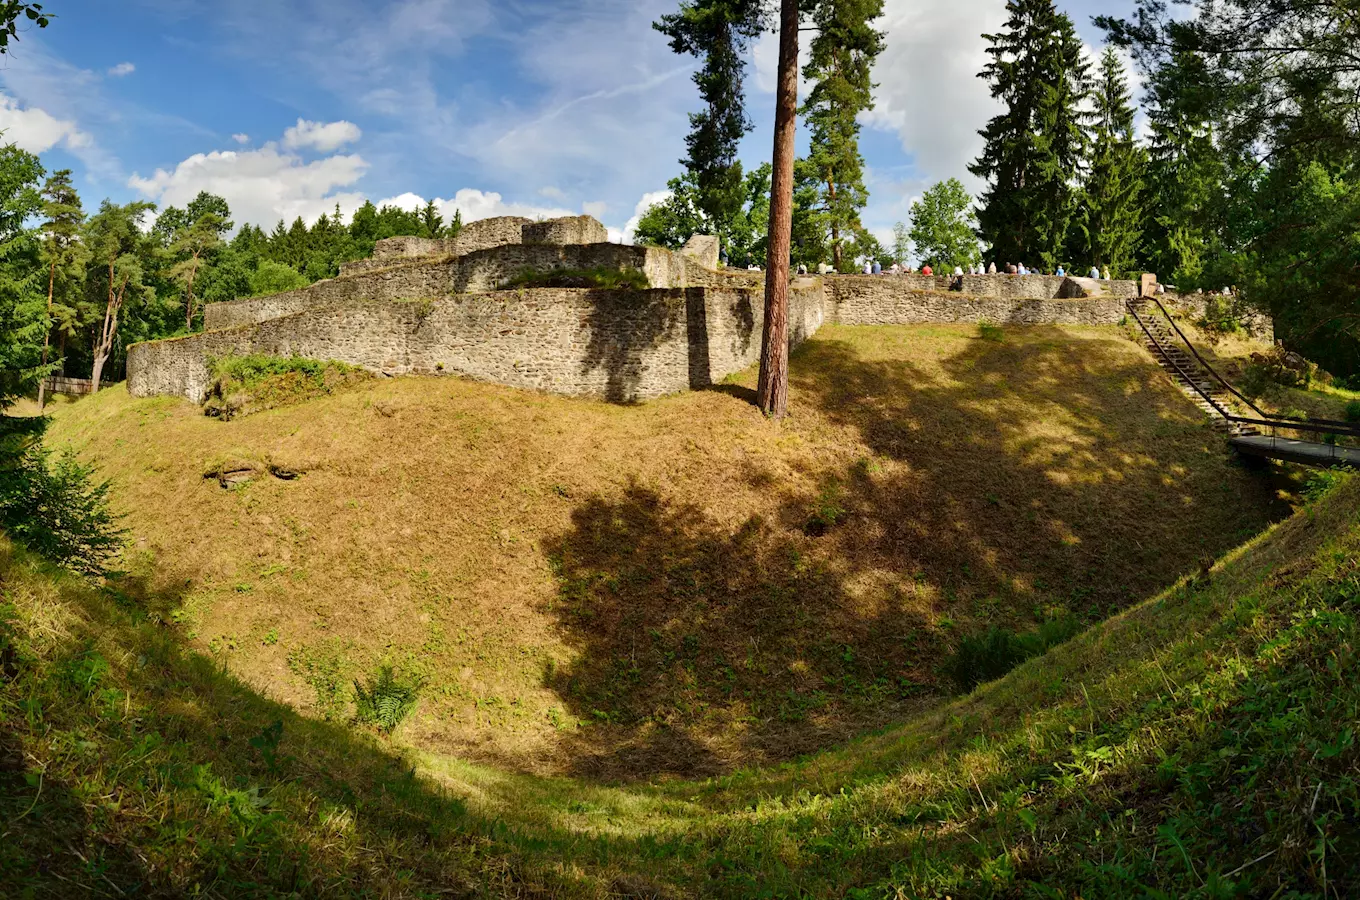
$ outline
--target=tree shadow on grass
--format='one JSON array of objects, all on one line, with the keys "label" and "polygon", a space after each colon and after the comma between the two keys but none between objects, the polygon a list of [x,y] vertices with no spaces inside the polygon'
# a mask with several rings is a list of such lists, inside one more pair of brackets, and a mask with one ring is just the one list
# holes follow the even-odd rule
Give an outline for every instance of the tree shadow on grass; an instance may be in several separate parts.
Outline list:
[{"label": "tree shadow on grass", "polygon": [[[21,566],[30,570],[15,607],[0,603],[0,648],[17,648],[0,679],[0,896],[276,897],[423,896],[556,896],[601,873],[565,872],[549,859],[554,841],[568,846],[574,838],[548,826],[525,838],[512,823],[468,811],[464,801],[415,768],[399,749],[356,727],[307,719],[232,678],[217,661],[183,648],[175,631],[153,623],[142,608],[176,609],[177,598],[106,592],[38,564],[0,539],[0,585],[12,586]],[[495,804],[510,804],[515,784],[490,784],[480,792]],[[51,584],[46,595],[25,595],[27,584]]]},{"label": "tree shadow on grass", "polygon": [[939,689],[938,672],[958,636],[1000,623],[1023,631],[1050,616],[1097,620],[1162,588],[1260,530],[1270,521],[1272,490],[1267,478],[1232,464],[1221,438],[1119,338],[1079,340],[1059,329],[1028,329],[1002,343],[972,339],[934,371],[898,359],[872,359],[850,341],[819,340],[803,345],[793,360],[793,428],[845,427],[870,452],[857,460],[824,464],[795,485],[755,468],[747,474],[752,486],[775,496],[774,514],[731,528],[695,504],[631,483],[618,497],[592,497],[574,511],[570,529],[543,546],[561,586],[553,607],[578,658],[548,673],[547,682],[586,725],[561,742],[571,772],[592,777],[710,774],[812,752],[899,719]]}]

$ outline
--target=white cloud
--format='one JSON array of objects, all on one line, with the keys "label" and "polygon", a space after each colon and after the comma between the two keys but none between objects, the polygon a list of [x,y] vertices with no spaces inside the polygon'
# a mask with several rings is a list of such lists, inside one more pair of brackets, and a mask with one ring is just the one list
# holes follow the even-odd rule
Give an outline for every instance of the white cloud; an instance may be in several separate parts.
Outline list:
[{"label": "white cloud", "polygon": [[135,65],[130,62],[123,62],[114,66],[107,70],[107,74],[112,77],[123,77],[132,74],[136,69]]},{"label": "white cloud", "polygon": [[90,136],[79,129],[74,121],[56,118],[44,110],[36,107],[23,108],[11,97],[0,95],[0,131],[4,131],[4,139],[32,153],[44,153],[60,143],[70,150],[77,150],[89,147],[93,144]]},{"label": "white cloud", "polygon": [[566,199],[566,193],[559,188],[554,186],[545,186],[538,191],[539,195],[547,198],[561,201]]},{"label": "white cloud", "polygon": [[347,144],[356,142],[362,137],[362,130],[356,125],[345,120],[329,123],[314,122],[299,118],[296,125],[288,128],[284,133],[283,144],[288,149],[311,148],[323,153],[330,153]]},{"label": "white cloud", "polygon": [[231,137],[237,144],[244,145],[249,143],[250,139],[249,135],[244,133],[234,133]]},{"label": "white cloud", "polygon": [[[644,194],[635,206],[633,215],[618,235],[618,241],[632,244],[635,236],[636,229],[643,215],[653,206],[667,200],[672,196],[673,192],[669,190],[661,190]],[[614,240],[614,230],[611,228],[611,240]]]},{"label": "white cloud", "polygon": [[966,168],[982,148],[978,131],[1000,107],[990,96],[987,84],[977,76],[987,62],[985,41],[980,34],[1004,21],[1004,0],[956,0],[947,4],[921,4],[903,0],[888,0],[881,26],[887,30],[886,46],[874,69],[876,108],[863,119],[868,127],[896,132],[904,152],[912,156],[918,176],[928,182],[956,176],[975,190],[976,185]]},{"label": "white cloud", "polygon": [[589,202],[585,202],[582,207],[584,213],[597,219],[602,220],[606,214],[608,207],[608,203],[601,201],[593,201]]},{"label": "white cloud", "polygon": [[[503,216],[517,216],[534,219],[556,218],[577,215],[572,210],[559,207],[547,207],[505,201],[501,194],[470,188],[462,188],[450,199],[435,198],[435,202],[446,221],[451,219],[456,212],[461,212],[464,223],[482,219]],[[413,211],[421,209],[427,204],[427,199],[411,192],[407,192],[376,203],[379,207],[389,205]]]},{"label": "white cloud", "polygon": [[335,155],[308,162],[269,143],[257,150],[211,152],[192,155],[171,170],[159,169],[148,178],[133,174],[127,185],[158,204],[184,206],[203,189],[228,199],[236,223],[251,222],[267,228],[280,218],[288,222],[299,216],[309,222],[339,206],[346,217],[365,200],[360,192],[338,190],[354,186],[369,166],[359,155]]}]

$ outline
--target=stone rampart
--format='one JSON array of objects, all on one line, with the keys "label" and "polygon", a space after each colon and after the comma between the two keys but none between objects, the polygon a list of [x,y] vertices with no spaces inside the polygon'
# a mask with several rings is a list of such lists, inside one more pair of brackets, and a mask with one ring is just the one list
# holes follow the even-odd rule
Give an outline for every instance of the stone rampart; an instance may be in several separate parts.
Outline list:
[{"label": "stone rampart", "polygon": [[590,216],[578,216],[526,223],[521,228],[521,243],[529,244],[583,245],[609,243],[608,230],[602,223]]},{"label": "stone rampart", "polygon": [[[347,300],[256,323],[177,339],[133,345],[128,352],[128,386],[135,397],[169,393],[201,403],[210,384],[208,359],[234,352],[339,360],[389,375],[454,373],[510,386],[629,402],[709,385],[759,360],[764,298],[754,291],[692,288],[640,291],[544,289],[465,294],[432,301],[402,302]],[[823,294],[819,282],[799,284],[790,296],[790,343],[795,346],[818,330],[823,320]]]},{"label": "stone rampart", "polygon": [[837,324],[857,325],[973,324],[985,322],[1016,325],[1118,325],[1126,314],[1124,300],[1113,297],[1069,299],[1029,299],[975,296],[954,292],[905,290],[894,285],[863,285],[852,291],[827,292],[826,320]]}]

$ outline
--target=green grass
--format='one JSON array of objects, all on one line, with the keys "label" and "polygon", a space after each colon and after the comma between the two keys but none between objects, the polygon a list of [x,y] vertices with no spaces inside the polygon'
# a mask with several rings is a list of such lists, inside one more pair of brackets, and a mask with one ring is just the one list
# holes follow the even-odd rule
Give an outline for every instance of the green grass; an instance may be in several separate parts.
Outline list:
[{"label": "green grass", "polygon": [[444,892],[472,896],[1230,897],[1346,898],[1360,888],[1360,481],[1342,478],[1297,515],[1195,576],[1051,650],[964,698],[841,749],[782,766],[711,779],[618,787],[522,776],[392,746],[349,727],[305,719],[237,681],[144,612],[152,597],[101,590],[0,544],[0,895],[433,896]]},{"label": "green grass", "polygon": [[555,288],[590,288],[614,290],[647,290],[651,286],[645,273],[635,269],[617,269],[605,267],[597,267],[590,269],[560,269],[549,271],[524,270],[502,285],[502,289],[557,287]]},{"label": "green grass", "polygon": [[228,419],[260,410],[292,405],[330,393],[368,378],[369,374],[361,368],[333,360],[315,360],[297,356],[281,357],[264,354],[240,354],[208,359],[208,367],[213,380],[205,407],[208,414]]}]

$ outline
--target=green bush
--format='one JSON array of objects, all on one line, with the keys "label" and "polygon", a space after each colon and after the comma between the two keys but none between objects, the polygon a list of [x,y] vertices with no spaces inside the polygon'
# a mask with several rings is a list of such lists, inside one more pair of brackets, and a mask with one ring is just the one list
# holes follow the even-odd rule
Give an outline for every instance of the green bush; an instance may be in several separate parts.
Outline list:
[{"label": "green bush", "polygon": [[1352,400],[1347,402],[1344,408],[1344,417],[1347,422],[1356,423],[1360,423],[1360,400]]},{"label": "green bush", "polygon": [[1315,472],[1309,476],[1302,489],[1302,493],[1310,504],[1318,502],[1347,480],[1353,473],[1345,469],[1336,469],[1330,470],[1324,469]]},{"label": "green bush", "polygon": [[309,279],[292,267],[285,264],[269,260],[261,260],[256,271],[249,275],[249,285],[252,296],[261,296],[287,292],[300,289],[310,284]]},{"label": "green bush", "polygon": [[1081,630],[1081,624],[1072,618],[1048,620],[1035,631],[1018,634],[1005,628],[994,626],[981,635],[965,637],[945,664],[944,671],[964,693],[978,685],[1001,677],[1026,660],[1039,655],[1071,638]]},{"label": "green bush", "polygon": [[7,429],[3,426],[13,421],[0,417],[0,528],[32,550],[62,566],[91,577],[105,576],[109,563],[123,547],[124,533],[108,503],[109,482],[96,480],[94,468],[81,463],[70,450],[55,455],[41,443],[41,425]]},{"label": "green bush", "polygon": [[392,666],[382,666],[366,685],[355,682],[356,721],[376,728],[386,734],[392,733],[415,708],[423,683],[417,679],[404,679],[397,676]]},{"label": "green bush", "polygon": [[506,289],[543,287],[644,290],[650,289],[650,283],[645,273],[635,269],[616,269],[605,267],[588,269],[562,269],[544,272],[525,269],[502,286]]},{"label": "green bush", "polygon": [[280,357],[263,354],[246,354],[209,358],[208,365],[213,381],[207,393],[204,410],[207,414],[228,419],[255,411],[296,403],[333,392],[337,388],[368,377],[368,373],[361,368],[333,360],[315,360],[298,356]]}]

